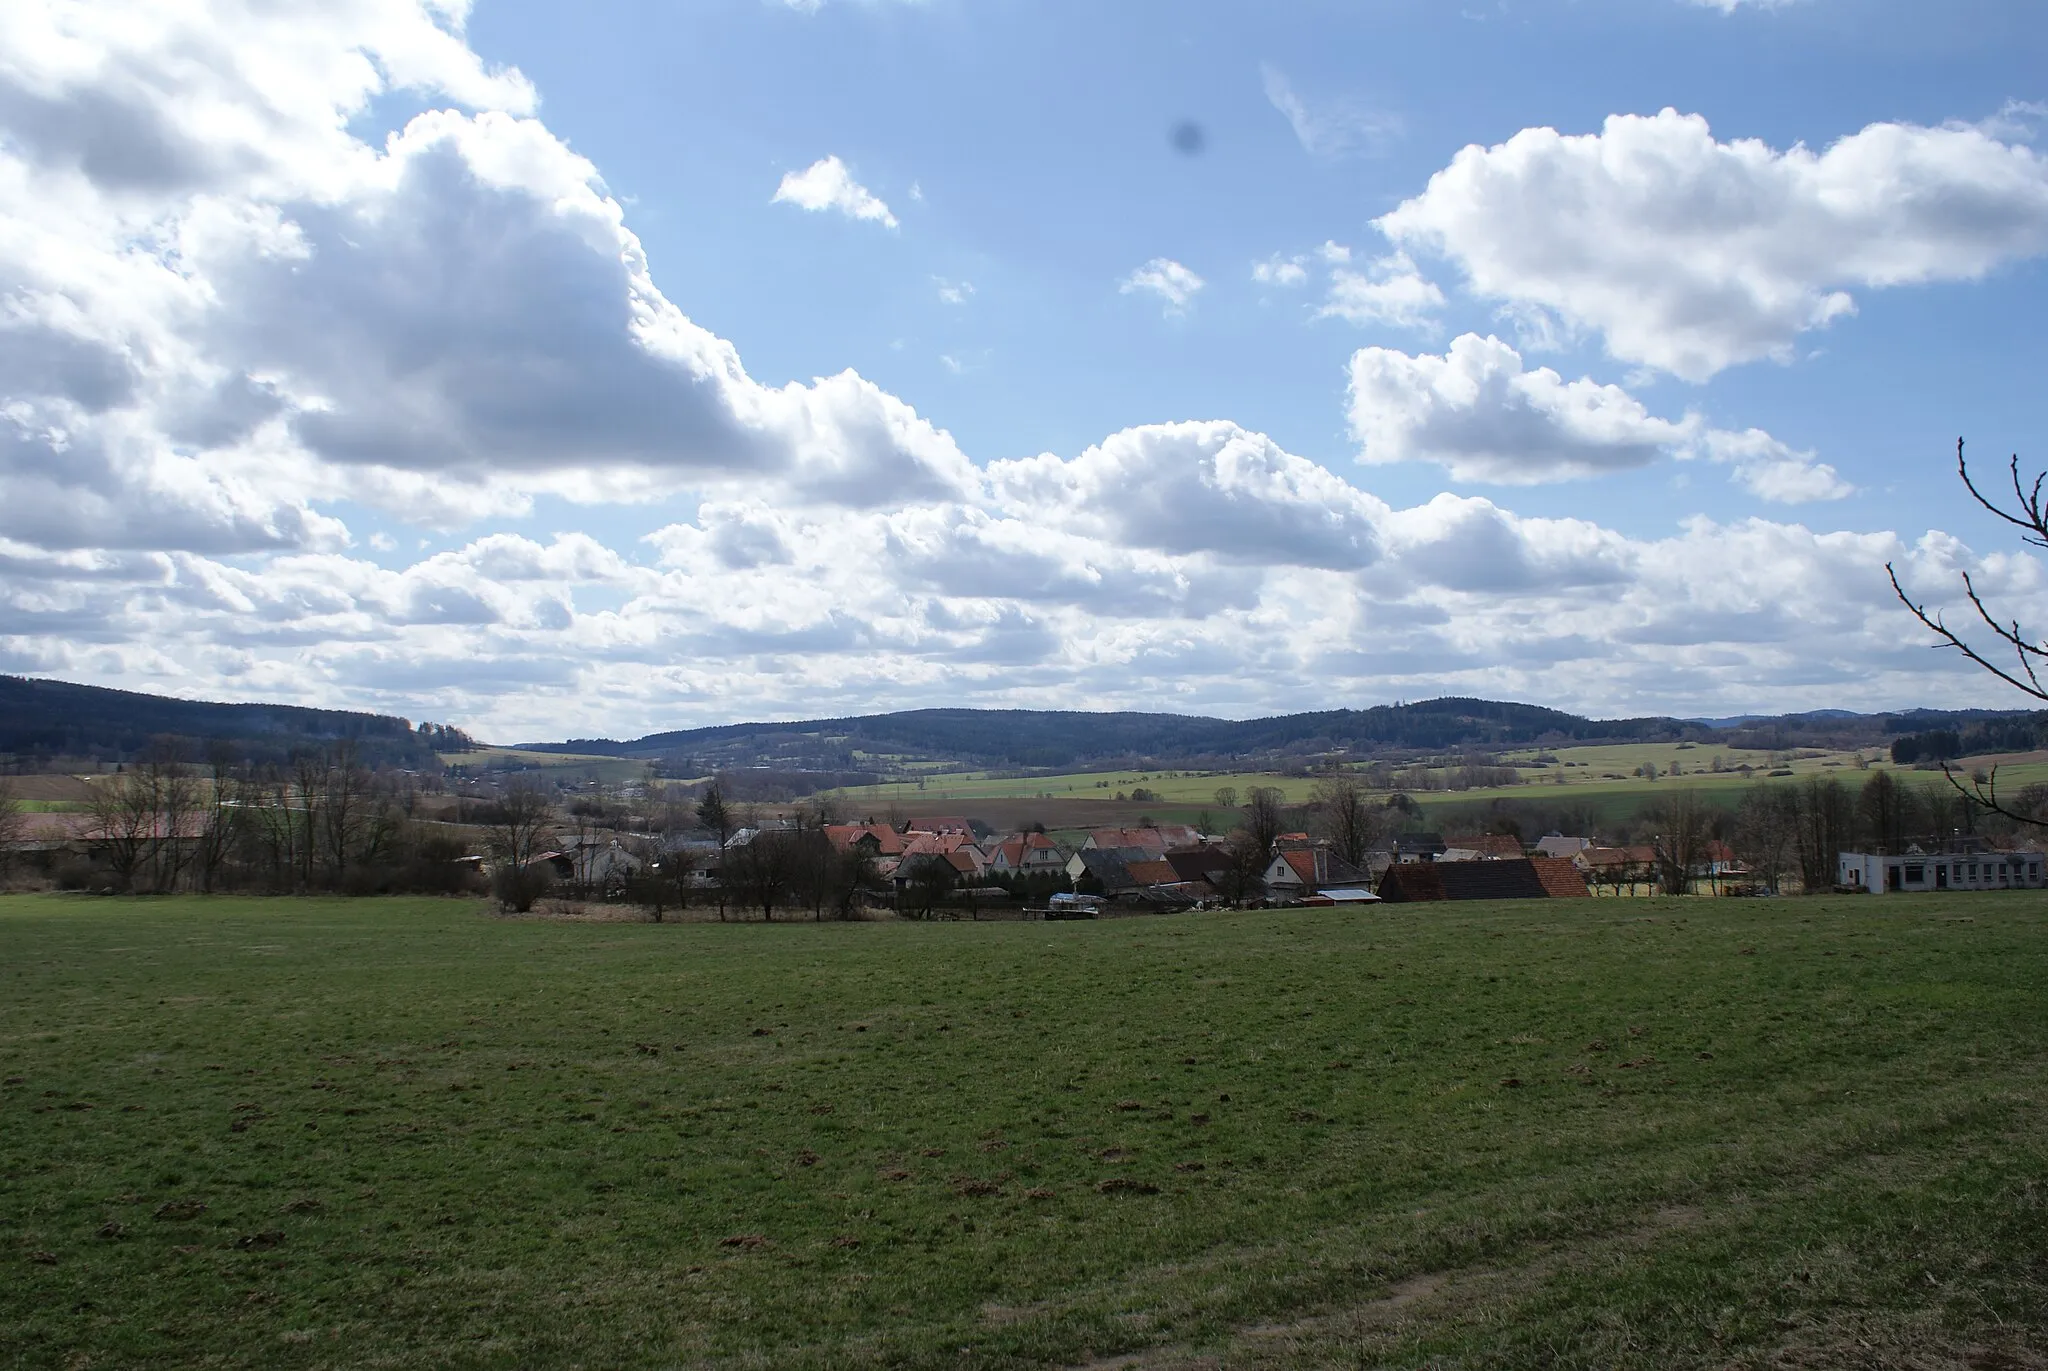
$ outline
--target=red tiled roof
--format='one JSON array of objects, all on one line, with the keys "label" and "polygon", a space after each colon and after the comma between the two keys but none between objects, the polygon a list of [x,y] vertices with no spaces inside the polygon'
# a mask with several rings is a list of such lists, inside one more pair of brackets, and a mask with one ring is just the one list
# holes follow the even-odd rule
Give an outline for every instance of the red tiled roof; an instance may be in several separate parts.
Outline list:
[{"label": "red tiled roof", "polygon": [[1176,883],[1181,879],[1169,862],[1162,859],[1126,862],[1126,868],[1135,883],[1141,886],[1168,885]]},{"label": "red tiled roof", "polygon": [[1569,862],[1562,859],[1520,859],[1395,864],[1387,869],[1378,893],[1389,902],[1587,897],[1588,892]]},{"label": "red tiled roof", "polygon": [[927,817],[910,819],[905,826],[905,833],[959,833],[972,835],[972,825],[967,819],[948,816],[943,817]]},{"label": "red tiled roof", "polygon": [[1644,845],[1626,847],[1593,847],[1585,849],[1575,860],[1584,867],[1591,868],[1655,864],[1656,858],[1654,848]]},{"label": "red tiled roof", "polygon": [[903,837],[885,824],[855,824],[851,825],[827,825],[823,830],[834,847],[842,851],[846,850],[863,837],[871,836],[876,840],[878,856],[899,856],[904,850]]},{"label": "red tiled roof", "polygon": [[1546,893],[1553,898],[1589,898],[1590,894],[1582,875],[1568,858],[1535,857],[1529,859]]}]

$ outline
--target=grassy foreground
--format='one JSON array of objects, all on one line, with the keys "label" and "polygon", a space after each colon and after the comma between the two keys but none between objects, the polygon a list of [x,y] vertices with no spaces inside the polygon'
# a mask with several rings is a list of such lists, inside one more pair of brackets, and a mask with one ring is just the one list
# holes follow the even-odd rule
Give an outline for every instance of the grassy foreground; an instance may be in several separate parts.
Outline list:
[{"label": "grassy foreground", "polygon": [[0,1366],[998,1367],[2048,1366],[2048,898],[1991,894],[1875,900],[1598,902],[1215,915],[1063,925],[645,926],[500,921],[460,902],[0,899]]}]

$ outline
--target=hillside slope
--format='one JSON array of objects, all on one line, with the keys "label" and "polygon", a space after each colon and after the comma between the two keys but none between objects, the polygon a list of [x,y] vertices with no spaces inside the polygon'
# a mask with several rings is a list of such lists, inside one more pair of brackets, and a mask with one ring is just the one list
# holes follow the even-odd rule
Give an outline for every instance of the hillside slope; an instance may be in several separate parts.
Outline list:
[{"label": "hillside slope", "polygon": [[428,768],[437,764],[432,746],[402,717],[267,704],[237,704],[196,701],[33,678],[0,675],[0,753],[22,758],[73,758],[121,761],[133,759],[161,735],[185,740],[191,753],[204,750],[197,745],[215,741],[230,743],[245,759],[280,759],[297,750],[353,739],[368,762]]}]

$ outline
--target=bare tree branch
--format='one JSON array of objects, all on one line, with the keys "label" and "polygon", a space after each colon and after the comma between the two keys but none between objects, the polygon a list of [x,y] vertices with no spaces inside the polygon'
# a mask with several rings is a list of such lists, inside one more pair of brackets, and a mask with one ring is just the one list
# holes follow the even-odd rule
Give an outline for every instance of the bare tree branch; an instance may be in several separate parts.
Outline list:
[{"label": "bare tree branch", "polygon": [[[1894,564],[1885,565],[1895,596],[1919,622],[1942,641],[1938,646],[1953,649],[1973,664],[2032,699],[2048,704],[2048,685],[2044,685],[2038,664],[2048,661],[2048,647],[2031,640],[2017,619],[2005,621],[1991,611],[1967,570],[1960,574],[1965,595],[1991,637],[2014,655],[2011,667],[1995,663],[1960,633],[1948,627],[1942,614],[1906,594]],[[2048,550],[2048,504],[2044,504],[2044,484],[2048,484],[2048,471],[2039,472],[2030,485],[2022,477],[2017,453],[2008,464],[2014,506],[2009,510],[1982,492],[1968,471],[1964,440],[1957,439],[1958,475],[1977,504],[1997,519],[2022,531],[2023,543]],[[1958,794],[1981,809],[2033,827],[2048,827],[2048,818],[2024,814],[1999,799],[1996,766],[1981,783],[1971,776],[1967,785],[1945,761],[1942,771]]]}]

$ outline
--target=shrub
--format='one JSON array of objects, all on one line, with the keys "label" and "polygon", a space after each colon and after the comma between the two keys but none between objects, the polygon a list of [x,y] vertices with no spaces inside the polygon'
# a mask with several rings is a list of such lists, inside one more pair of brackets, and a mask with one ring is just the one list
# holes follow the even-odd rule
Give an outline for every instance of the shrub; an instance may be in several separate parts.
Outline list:
[{"label": "shrub", "polygon": [[554,885],[553,871],[546,863],[535,863],[524,867],[503,866],[492,878],[492,889],[502,908],[509,912],[530,913],[536,902],[548,893]]}]

